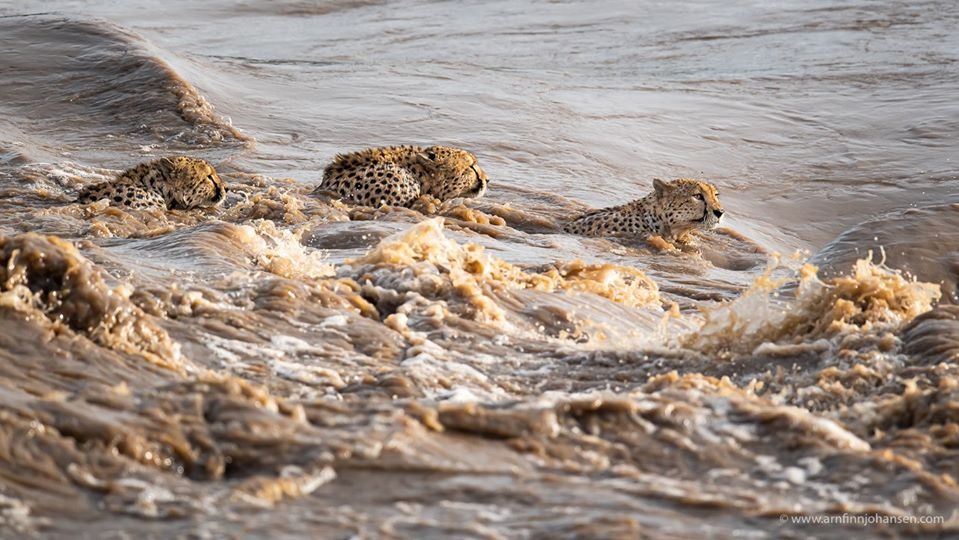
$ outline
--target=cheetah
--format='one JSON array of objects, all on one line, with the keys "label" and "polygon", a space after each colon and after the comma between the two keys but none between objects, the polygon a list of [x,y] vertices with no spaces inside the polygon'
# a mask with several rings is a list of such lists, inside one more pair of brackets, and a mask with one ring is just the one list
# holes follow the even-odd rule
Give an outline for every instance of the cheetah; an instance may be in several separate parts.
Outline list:
[{"label": "cheetah", "polygon": [[88,203],[107,198],[111,204],[138,209],[161,209],[170,210],[214,207],[222,203],[226,195],[227,189],[213,167],[205,160],[181,156],[177,157],[165,157],[142,163],[123,172],[113,180],[85,187],[78,196],[77,202]]},{"label": "cheetah", "polygon": [[724,214],[715,186],[707,182],[686,178],[665,182],[659,179],[653,179],[654,192],[642,198],[620,206],[595,210],[582,215],[565,226],[564,230],[569,233],[587,236],[638,236],[642,238],[657,235],[667,240],[676,240],[682,243],[688,242],[690,231],[714,229],[718,226]]},{"label": "cheetah", "polygon": [[421,195],[429,195],[443,201],[458,197],[479,198],[487,190],[488,178],[472,153],[461,149],[444,146],[393,146],[367,149],[352,153],[339,155],[325,168],[322,183],[313,193],[327,192],[356,204],[371,206],[387,205],[408,207]]}]

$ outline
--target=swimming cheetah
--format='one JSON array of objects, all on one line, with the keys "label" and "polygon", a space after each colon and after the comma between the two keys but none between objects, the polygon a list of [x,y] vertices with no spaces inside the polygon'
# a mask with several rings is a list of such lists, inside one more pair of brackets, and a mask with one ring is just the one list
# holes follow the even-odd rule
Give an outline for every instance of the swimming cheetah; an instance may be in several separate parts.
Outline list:
[{"label": "swimming cheetah", "polygon": [[165,209],[169,210],[213,207],[221,204],[226,195],[227,189],[213,167],[205,160],[188,157],[164,157],[148,162],[142,163],[121,173],[116,179],[85,187],[79,194],[77,202],[88,203],[107,198],[111,205],[125,206],[140,209]]},{"label": "swimming cheetah", "polygon": [[486,191],[488,178],[473,154],[465,150],[444,146],[395,146],[367,149],[352,153],[339,155],[325,168],[322,182],[314,193],[328,192],[357,204],[372,206],[390,205],[408,207],[421,195],[430,195],[441,200],[446,200],[458,197],[480,198]]},{"label": "swimming cheetah", "polygon": [[654,192],[642,198],[620,206],[591,211],[575,219],[564,228],[566,232],[588,236],[643,236],[658,235],[668,240],[688,241],[689,231],[713,229],[718,226],[724,214],[715,186],[707,182],[690,179],[679,179],[667,182],[654,178]]}]

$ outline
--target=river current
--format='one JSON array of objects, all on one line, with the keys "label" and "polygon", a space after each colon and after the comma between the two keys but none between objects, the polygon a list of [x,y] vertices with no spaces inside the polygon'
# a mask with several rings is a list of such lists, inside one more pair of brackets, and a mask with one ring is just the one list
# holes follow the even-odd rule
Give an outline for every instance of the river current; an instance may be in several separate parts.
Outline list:
[{"label": "river current", "polygon": [[[377,1],[95,2],[75,1],[0,1],[0,537],[618,538],[943,537],[959,533],[959,166],[959,4],[947,1]],[[491,179],[486,197],[407,209],[359,207],[310,195],[336,153],[392,144],[449,144],[473,151]],[[655,178],[702,177],[718,186],[727,213],[722,226],[686,246],[565,235],[560,227],[571,215],[644,196]],[[142,161],[176,153],[210,159],[231,189],[222,208],[190,212],[137,211],[74,201],[80,189]]]}]

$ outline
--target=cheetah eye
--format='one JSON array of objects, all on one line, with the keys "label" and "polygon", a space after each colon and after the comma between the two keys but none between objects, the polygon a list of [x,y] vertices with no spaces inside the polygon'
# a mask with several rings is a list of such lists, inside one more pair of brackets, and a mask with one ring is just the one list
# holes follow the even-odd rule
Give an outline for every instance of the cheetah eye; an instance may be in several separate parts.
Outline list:
[{"label": "cheetah eye", "polygon": [[695,196],[695,198],[701,201],[705,202],[705,198],[703,194],[701,193],[697,193]]},{"label": "cheetah eye", "polygon": [[211,182],[215,181],[213,175],[211,174],[207,176],[207,179],[211,181]]}]

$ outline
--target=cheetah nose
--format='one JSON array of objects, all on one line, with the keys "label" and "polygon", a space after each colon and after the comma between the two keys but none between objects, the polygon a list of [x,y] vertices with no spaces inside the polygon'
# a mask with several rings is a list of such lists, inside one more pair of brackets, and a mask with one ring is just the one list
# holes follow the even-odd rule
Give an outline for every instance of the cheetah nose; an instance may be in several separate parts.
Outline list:
[{"label": "cheetah nose", "polygon": [[716,218],[720,218],[723,216],[724,212],[722,209],[714,209],[713,212],[716,217]]}]

